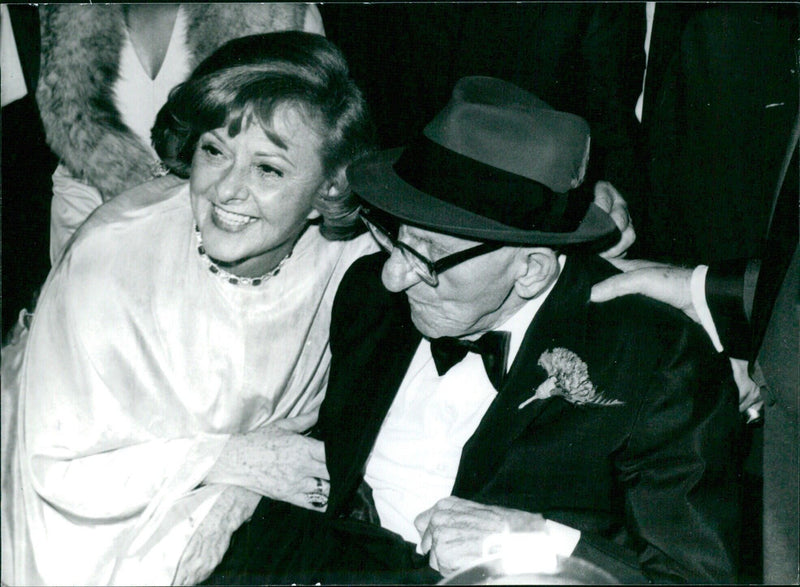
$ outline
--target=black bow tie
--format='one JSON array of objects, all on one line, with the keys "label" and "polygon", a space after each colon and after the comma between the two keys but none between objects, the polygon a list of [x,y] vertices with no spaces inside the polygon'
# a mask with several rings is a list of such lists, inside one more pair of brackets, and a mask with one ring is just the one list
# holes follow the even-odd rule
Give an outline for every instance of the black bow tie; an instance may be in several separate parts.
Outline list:
[{"label": "black bow tie", "polygon": [[454,365],[462,360],[469,351],[481,355],[486,372],[495,389],[499,390],[505,375],[505,365],[511,336],[509,332],[503,331],[492,331],[485,334],[476,341],[465,340],[451,337],[444,337],[431,340],[430,345],[431,352],[438,374],[443,375]]}]

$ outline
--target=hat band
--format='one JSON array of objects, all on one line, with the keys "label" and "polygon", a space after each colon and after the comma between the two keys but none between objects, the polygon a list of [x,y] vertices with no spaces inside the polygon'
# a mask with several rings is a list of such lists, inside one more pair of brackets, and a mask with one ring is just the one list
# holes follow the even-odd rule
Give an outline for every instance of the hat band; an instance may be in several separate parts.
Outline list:
[{"label": "hat band", "polygon": [[588,206],[588,202],[574,191],[563,193],[554,192],[544,185],[528,178],[493,167],[445,148],[423,135],[407,147],[392,167],[399,177],[415,188],[431,196],[465,210],[518,229],[551,232],[571,232],[578,228]]}]

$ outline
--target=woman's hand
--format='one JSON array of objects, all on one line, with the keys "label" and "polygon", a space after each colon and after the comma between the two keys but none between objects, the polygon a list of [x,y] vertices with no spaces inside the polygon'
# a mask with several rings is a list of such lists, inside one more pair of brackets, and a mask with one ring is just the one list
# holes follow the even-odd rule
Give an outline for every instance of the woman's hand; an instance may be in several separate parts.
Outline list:
[{"label": "woman's hand", "polygon": [[241,487],[229,486],[223,492],[188,542],[179,562],[173,582],[174,585],[194,585],[206,579],[221,561],[228,548],[232,534],[247,520],[251,517],[261,498],[258,494]]},{"label": "woman's hand", "polygon": [[325,462],[324,444],[320,441],[304,436],[300,433],[310,427],[317,415],[311,414],[274,422],[244,435],[235,435],[230,438],[217,462],[206,478],[205,482],[228,484],[247,488],[261,495],[317,511],[326,511],[329,488],[329,478]]}]

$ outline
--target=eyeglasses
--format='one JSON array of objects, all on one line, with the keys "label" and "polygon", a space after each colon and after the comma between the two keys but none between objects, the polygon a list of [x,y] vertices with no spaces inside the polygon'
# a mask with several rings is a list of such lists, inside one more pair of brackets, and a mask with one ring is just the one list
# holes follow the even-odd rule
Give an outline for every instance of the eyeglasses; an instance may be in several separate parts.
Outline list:
[{"label": "eyeglasses", "polygon": [[457,265],[475,257],[500,249],[503,245],[499,243],[483,243],[459,252],[453,253],[435,261],[432,261],[405,243],[396,239],[389,231],[376,222],[374,218],[368,218],[369,210],[362,209],[360,217],[380,246],[391,254],[395,248],[399,249],[405,260],[414,271],[424,282],[433,287],[438,286],[439,280],[437,275]]}]

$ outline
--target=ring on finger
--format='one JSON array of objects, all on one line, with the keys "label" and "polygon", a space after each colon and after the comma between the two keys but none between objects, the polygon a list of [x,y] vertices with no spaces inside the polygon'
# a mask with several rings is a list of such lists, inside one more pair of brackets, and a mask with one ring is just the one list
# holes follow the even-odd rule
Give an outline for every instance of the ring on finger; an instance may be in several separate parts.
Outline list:
[{"label": "ring on finger", "polygon": [[320,508],[325,507],[328,502],[328,496],[320,492],[309,492],[311,493],[306,493],[306,497],[309,504],[315,507]]}]

